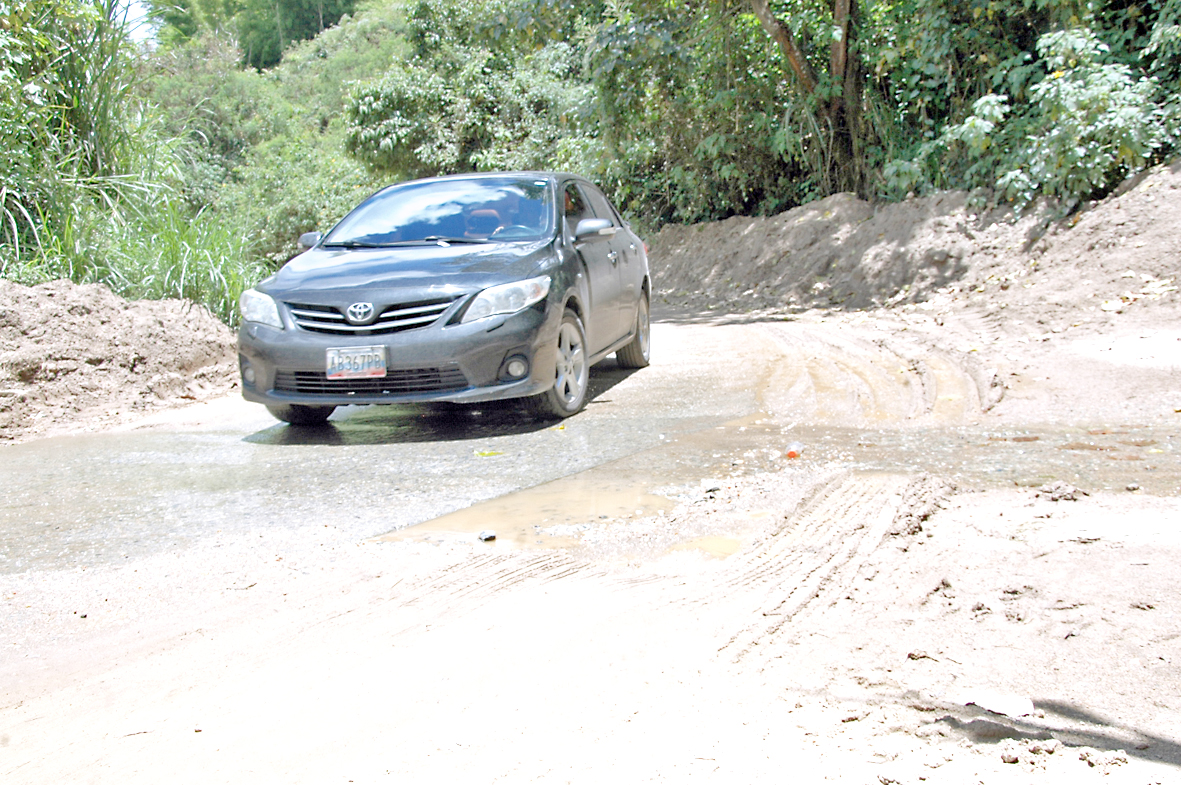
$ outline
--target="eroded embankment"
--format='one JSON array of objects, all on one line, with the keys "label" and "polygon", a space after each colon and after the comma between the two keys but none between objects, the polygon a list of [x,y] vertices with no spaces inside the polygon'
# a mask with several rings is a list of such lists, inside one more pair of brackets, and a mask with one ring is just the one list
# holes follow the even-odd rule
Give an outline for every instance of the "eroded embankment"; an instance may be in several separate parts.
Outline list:
[{"label": "eroded embankment", "polygon": [[735,217],[715,223],[666,227],[650,238],[653,275],[659,295],[667,302],[742,312],[768,308],[861,309],[927,300],[941,288],[970,300],[984,294],[988,305],[1029,306],[1043,313],[1082,307],[1116,311],[1175,294],[1176,259],[1181,252],[1181,238],[1175,230],[1175,216],[1181,213],[1181,165],[1181,160],[1135,176],[1104,201],[1090,204],[1064,218],[1046,205],[1019,215],[1008,209],[984,209],[962,192],[948,192],[898,203],[872,204],[843,193],[766,218]]}]

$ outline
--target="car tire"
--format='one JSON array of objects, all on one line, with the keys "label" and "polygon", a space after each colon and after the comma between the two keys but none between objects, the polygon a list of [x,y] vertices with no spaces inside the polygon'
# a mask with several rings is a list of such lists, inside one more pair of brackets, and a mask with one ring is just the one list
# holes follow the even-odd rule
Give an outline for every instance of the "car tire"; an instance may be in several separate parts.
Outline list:
[{"label": "car tire", "polygon": [[581,319],[573,311],[566,309],[559,328],[555,351],[556,378],[553,386],[544,393],[526,399],[528,406],[536,416],[546,419],[558,419],[572,416],[584,408],[587,398],[589,375],[589,366],[585,332]]},{"label": "car tire", "polygon": [[634,369],[647,367],[650,362],[650,318],[648,297],[645,293],[638,302],[634,339],[616,352],[616,358],[618,365],[622,368]]},{"label": "car tire", "polygon": [[313,406],[294,404],[284,404],[282,405],[266,405],[267,410],[278,420],[297,426],[314,426],[323,425],[335,410],[336,406]]}]

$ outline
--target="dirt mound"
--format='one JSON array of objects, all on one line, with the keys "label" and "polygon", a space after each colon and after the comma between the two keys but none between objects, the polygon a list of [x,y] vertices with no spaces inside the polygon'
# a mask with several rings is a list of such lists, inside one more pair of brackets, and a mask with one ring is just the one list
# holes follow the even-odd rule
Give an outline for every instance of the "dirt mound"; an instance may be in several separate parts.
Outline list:
[{"label": "dirt mound", "polygon": [[204,308],[179,300],[127,302],[99,284],[80,286],[61,280],[29,288],[0,279],[0,441],[16,441],[76,428],[84,424],[109,425],[153,409],[224,395],[234,387],[236,350],[233,332]]},{"label": "dirt mound", "polygon": [[1018,217],[1006,209],[984,211],[974,207],[968,195],[960,191],[876,206],[844,193],[767,218],[734,218],[710,224],[666,227],[650,239],[653,277],[663,303],[734,310],[831,308],[858,309],[926,301],[938,292],[987,294],[998,303],[1082,307],[1118,311],[1139,300],[1157,299],[1176,290],[1172,285],[1181,248],[1175,217],[1181,214],[1181,160],[1131,178],[1113,196],[1059,222],[1047,208]]},{"label": "dirt mound", "polygon": [[698,304],[703,299],[719,305],[743,304],[747,308],[784,306],[864,308],[912,298],[964,276],[972,243],[966,233],[965,195],[951,194],[876,208],[850,194],[840,194],[767,218],[736,217],[710,224],[665,227],[651,241],[652,274],[661,295],[670,301]]}]

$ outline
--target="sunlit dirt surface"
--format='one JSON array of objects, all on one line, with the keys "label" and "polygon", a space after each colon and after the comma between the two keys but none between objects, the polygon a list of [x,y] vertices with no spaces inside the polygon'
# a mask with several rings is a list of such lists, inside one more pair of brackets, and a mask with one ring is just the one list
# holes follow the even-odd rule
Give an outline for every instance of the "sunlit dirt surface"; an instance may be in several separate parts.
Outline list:
[{"label": "sunlit dirt surface", "polygon": [[[0,582],[0,772],[5,782],[238,782],[555,781],[748,782],[794,776],[817,782],[1171,782],[1181,774],[1177,565],[1181,554],[1177,417],[1167,396],[1173,355],[1137,335],[1095,337],[1008,360],[1003,339],[983,353],[970,344],[993,329],[974,320],[937,326],[917,315],[807,315],[770,319],[671,313],[654,328],[655,364],[634,374],[603,364],[587,411],[562,423],[534,423],[509,407],[457,411],[444,407],[348,408],[315,430],[274,424],[260,407],[226,399],[117,433],[36,441],[3,450]],[[1126,340],[1115,362],[1094,357],[1113,340]]]}]

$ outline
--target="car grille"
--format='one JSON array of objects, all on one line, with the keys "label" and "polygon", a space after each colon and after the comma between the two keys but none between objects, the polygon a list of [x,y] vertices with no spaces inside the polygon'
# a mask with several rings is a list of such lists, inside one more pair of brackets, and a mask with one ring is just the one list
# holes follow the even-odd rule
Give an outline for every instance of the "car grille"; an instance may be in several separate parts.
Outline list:
[{"label": "car grille", "polygon": [[291,303],[287,304],[298,327],[313,332],[337,335],[354,335],[363,336],[388,334],[425,326],[435,321],[457,298],[450,298],[386,306],[372,323],[363,325],[350,324],[340,310],[331,306]]},{"label": "car grille", "polygon": [[304,394],[336,394],[393,395],[399,394],[440,392],[463,389],[468,386],[467,378],[457,366],[439,368],[389,369],[385,377],[328,380],[325,372],[277,370],[274,391]]}]

